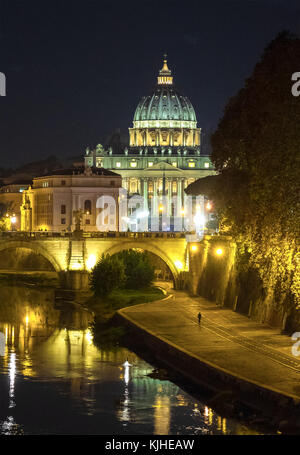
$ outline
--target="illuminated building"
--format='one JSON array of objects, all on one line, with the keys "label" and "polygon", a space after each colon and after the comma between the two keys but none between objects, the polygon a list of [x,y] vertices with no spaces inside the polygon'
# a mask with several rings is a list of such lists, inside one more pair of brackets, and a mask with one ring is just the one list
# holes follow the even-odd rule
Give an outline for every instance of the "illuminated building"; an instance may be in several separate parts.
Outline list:
[{"label": "illuminated building", "polygon": [[[144,198],[146,202],[144,209],[159,217],[161,210],[161,200],[164,195],[167,201],[163,209],[171,217],[182,217],[182,206],[184,206],[184,189],[191,183],[200,178],[215,174],[214,169],[209,157],[201,154],[201,129],[197,127],[197,121],[194,109],[188,98],[180,94],[174,85],[172,73],[168,67],[166,58],[164,58],[163,66],[159,73],[156,86],[152,94],[143,97],[138,104],[133,118],[133,127],[129,129],[129,146],[121,149],[110,147],[106,150],[100,143],[94,150],[86,149],[85,162],[86,166],[94,166],[114,170],[122,176],[122,187],[126,189],[130,196],[138,194]],[[177,201],[174,205],[174,196]]]},{"label": "illuminated building", "polygon": [[3,204],[7,213],[8,222],[7,225],[7,229],[10,230],[12,229],[11,219],[15,219],[14,229],[19,230],[21,223],[21,215],[20,208],[22,201],[22,194],[24,190],[28,189],[31,181],[17,181],[5,185],[0,188],[0,204]]},{"label": "illuminated building", "polygon": [[21,230],[26,231],[73,231],[75,227],[74,211],[80,211],[81,223],[81,228],[85,231],[101,231],[116,230],[115,224],[116,220],[114,216],[107,215],[100,224],[97,219],[98,215],[102,212],[103,208],[99,207],[97,202],[101,196],[106,196],[111,197],[116,201],[116,209],[118,204],[119,189],[121,186],[121,177],[117,174],[109,170],[94,168],[75,167],[72,169],[60,169],[51,173],[51,175],[33,178],[33,186],[23,192],[23,199],[21,209]]}]

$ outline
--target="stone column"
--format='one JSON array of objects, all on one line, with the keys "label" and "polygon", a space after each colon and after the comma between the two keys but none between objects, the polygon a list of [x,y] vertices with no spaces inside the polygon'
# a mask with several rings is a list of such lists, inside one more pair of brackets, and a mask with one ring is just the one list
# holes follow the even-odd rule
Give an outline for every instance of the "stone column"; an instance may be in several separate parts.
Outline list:
[{"label": "stone column", "polygon": [[145,200],[144,204],[145,210],[148,210],[148,180],[149,179],[145,178],[143,180],[143,192],[144,202]]},{"label": "stone column", "polygon": [[168,213],[170,217],[172,214],[172,204],[171,206],[172,200],[172,178],[169,178],[168,181]]},{"label": "stone column", "polygon": [[128,188],[129,180],[127,177],[123,179],[123,185],[122,185],[128,192]]},{"label": "stone column", "polygon": [[156,217],[157,215],[157,198],[158,184],[158,180],[159,179],[155,178],[153,180],[153,213]]}]

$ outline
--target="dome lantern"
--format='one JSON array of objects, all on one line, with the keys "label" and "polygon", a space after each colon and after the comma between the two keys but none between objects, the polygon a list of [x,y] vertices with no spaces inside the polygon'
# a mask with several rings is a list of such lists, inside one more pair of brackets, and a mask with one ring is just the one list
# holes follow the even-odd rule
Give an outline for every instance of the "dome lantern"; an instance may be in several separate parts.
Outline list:
[{"label": "dome lantern", "polygon": [[166,85],[164,84],[172,85],[173,83],[173,78],[171,75],[171,71],[168,67],[167,62],[167,56],[165,53],[163,63],[163,68],[159,71],[158,82],[159,85]]}]

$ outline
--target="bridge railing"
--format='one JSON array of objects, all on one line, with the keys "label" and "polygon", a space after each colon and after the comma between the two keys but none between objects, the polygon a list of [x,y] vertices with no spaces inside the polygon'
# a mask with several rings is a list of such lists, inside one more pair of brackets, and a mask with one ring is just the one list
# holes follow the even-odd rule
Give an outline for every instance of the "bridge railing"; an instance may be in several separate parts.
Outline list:
[{"label": "bridge railing", "polygon": [[77,232],[64,232],[42,231],[35,231],[31,232],[21,231],[0,231],[0,240],[9,239],[21,240],[24,239],[28,240],[52,238],[68,238],[72,239],[85,238],[138,238],[145,239],[168,238],[168,239],[173,238],[177,239],[180,238],[188,238],[193,233],[181,232],[108,232],[81,232],[83,231]]}]

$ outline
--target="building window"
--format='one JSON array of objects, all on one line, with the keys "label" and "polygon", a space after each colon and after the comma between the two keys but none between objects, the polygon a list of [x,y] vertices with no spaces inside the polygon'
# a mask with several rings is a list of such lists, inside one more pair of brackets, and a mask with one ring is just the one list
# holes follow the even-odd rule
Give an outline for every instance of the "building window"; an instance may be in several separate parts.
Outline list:
[{"label": "building window", "polygon": [[116,167],[119,168],[121,167],[121,162],[116,162]]},{"label": "building window", "polygon": [[172,166],[177,167],[177,163],[178,162],[174,161],[172,162]]},{"label": "building window", "polygon": [[153,162],[148,162],[148,167],[152,167],[153,166]]},{"label": "building window", "polygon": [[210,167],[210,163],[209,162],[205,162],[204,165],[205,168],[209,168]]},{"label": "building window", "polygon": [[91,206],[92,208],[91,200],[86,200],[84,203],[84,212],[86,215],[90,215],[91,213]]},{"label": "building window", "polygon": [[188,167],[193,168],[195,167],[195,162],[193,161],[189,161],[188,163]]},{"label": "building window", "polygon": [[129,185],[130,189],[129,192],[132,193],[137,193],[138,189],[138,180],[134,178],[131,178],[130,181]]},{"label": "building window", "polygon": [[99,158],[96,158],[96,167],[102,167],[103,165],[103,160]]},{"label": "building window", "polygon": [[61,224],[66,224],[66,219],[65,218],[61,218]]},{"label": "building window", "polygon": [[137,167],[137,162],[134,160],[133,159],[130,163],[130,167]]},{"label": "building window", "polygon": [[66,181],[64,180],[62,180],[61,183],[62,186],[65,186],[66,185]]},{"label": "building window", "polygon": [[66,205],[61,205],[61,214],[66,214]]},{"label": "building window", "polygon": [[90,225],[90,219],[86,219],[85,222],[86,225]]},{"label": "building window", "polygon": [[49,187],[49,182],[47,181],[43,182],[42,183],[42,187]]}]

